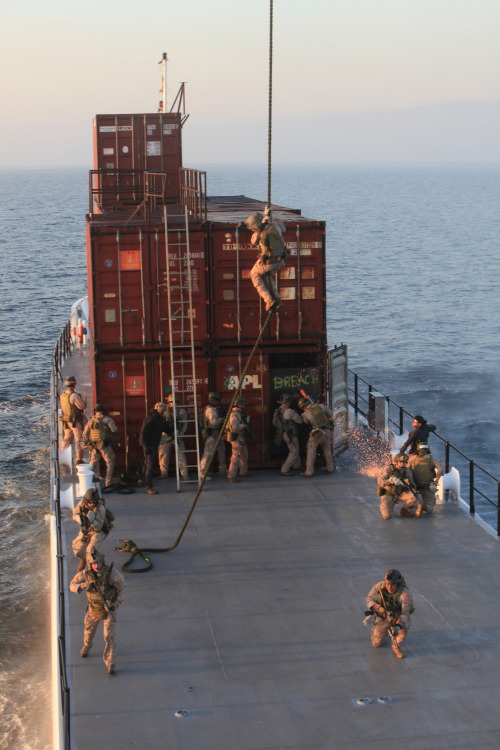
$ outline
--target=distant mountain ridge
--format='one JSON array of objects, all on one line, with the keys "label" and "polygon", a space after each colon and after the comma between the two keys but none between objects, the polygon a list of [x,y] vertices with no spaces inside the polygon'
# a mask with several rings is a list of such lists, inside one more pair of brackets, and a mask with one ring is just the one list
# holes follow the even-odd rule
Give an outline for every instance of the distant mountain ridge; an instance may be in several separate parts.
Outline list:
[{"label": "distant mountain ridge", "polygon": [[[388,110],[349,114],[333,114],[304,117],[287,121],[277,120],[273,123],[273,158],[276,162],[305,163],[332,162],[500,162],[500,102],[471,101],[467,100],[395,110]],[[267,133],[263,122],[222,124],[217,126],[196,124],[194,117],[185,132],[185,156],[191,161],[202,160],[207,163],[207,144],[210,144],[210,162],[235,162],[265,161],[267,157]]]}]

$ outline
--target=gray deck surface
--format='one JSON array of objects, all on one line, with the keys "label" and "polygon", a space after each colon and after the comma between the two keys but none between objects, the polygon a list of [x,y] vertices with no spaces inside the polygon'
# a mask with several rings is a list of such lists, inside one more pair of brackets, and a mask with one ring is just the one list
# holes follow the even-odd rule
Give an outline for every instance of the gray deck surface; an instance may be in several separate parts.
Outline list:
[{"label": "gray deck surface", "polygon": [[[320,472],[311,480],[258,471],[236,486],[217,475],[206,486],[180,546],[173,552],[152,555],[153,570],[139,575],[126,575],[127,592],[117,617],[118,675],[109,677],[102,661],[102,628],[87,660],[79,657],[86,597],[70,594],[73,709],[76,748],[198,750],[302,750],[365,748],[372,750],[500,747],[500,608],[498,590],[500,545],[453,502],[439,506],[431,518],[381,520],[373,480],[356,474],[348,455],[338,459],[340,470],[331,476]],[[118,539],[131,538],[141,547],[165,547],[174,542],[194,494],[193,484],[177,494],[173,479],[155,482],[162,494],[107,495],[107,503],[116,515],[115,525],[103,548],[108,560],[120,566],[128,557],[113,550]],[[416,610],[405,646],[407,658],[398,662],[389,645],[377,650],[370,645],[369,630],[363,626],[364,597],[390,567],[400,568],[414,597]],[[70,519],[65,523],[68,547],[78,528]],[[77,562],[68,549],[68,574],[73,577]],[[360,698],[372,699],[368,705],[357,705]],[[189,712],[177,719],[177,710]]]}]

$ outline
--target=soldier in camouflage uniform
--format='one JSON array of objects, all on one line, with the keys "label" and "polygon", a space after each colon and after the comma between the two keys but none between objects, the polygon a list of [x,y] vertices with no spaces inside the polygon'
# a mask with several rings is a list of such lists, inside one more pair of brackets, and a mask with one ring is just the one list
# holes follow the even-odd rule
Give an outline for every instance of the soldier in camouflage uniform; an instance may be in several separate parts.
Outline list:
[{"label": "soldier in camouflage uniform", "polygon": [[75,463],[80,464],[83,460],[83,431],[86,420],[85,411],[87,404],[86,397],[76,392],[75,389],[77,382],[75,376],[70,376],[64,381],[67,388],[60,396],[60,400],[62,413],[62,419],[64,431],[61,449],[64,450],[74,442],[75,448]]},{"label": "soldier in camouflage uniform", "polygon": [[303,410],[302,418],[310,427],[310,432],[307,444],[306,453],[306,470],[300,475],[304,477],[312,477],[314,473],[314,469],[318,446],[322,451],[325,459],[326,469],[327,473],[334,473],[334,467],[333,458],[328,436],[328,431],[331,429],[330,418],[326,411],[327,407],[322,404],[312,404],[311,401],[305,398],[301,398],[298,402],[299,407]]},{"label": "soldier in camouflage uniform", "polygon": [[397,658],[404,658],[405,654],[401,649],[401,645],[407,636],[410,625],[410,614],[414,611],[412,596],[407,587],[404,578],[398,570],[392,569],[386,572],[384,580],[374,585],[366,598],[366,605],[369,611],[373,613],[371,633],[371,641],[373,646],[377,648],[383,645],[388,634],[391,638],[393,652]]},{"label": "soldier in camouflage uniform", "polygon": [[285,263],[288,253],[282,234],[285,225],[279,220],[272,221],[270,211],[266,217],[259,213],[252,214],[246,221],[246,225],[253,233],[251,240],[251,244],[259,249],[258,259],[251,270],[250,277],[255,288],[265,303],[266,312],[272,309],[276,311],[283,305],[273,276]]},{"label": "soldier in camouflage uniform", "polygon": [[420,517],[422,510],[421,499],[417,492],[412,471],[405,466],[406,458],[405,454],[396,454],[387,467],[382,472],[378,480],[378,494],[380,498],[380,512],[385,521],[392,518],[396,504],[400,502],[405,504],[400,511],[400,515],[411,518]]},{"label": "soldier in camouflage uniform", "polygon": [[99,464],[101,455],[106,465],[106,471],[105,486],[111,485],[113,481],[115,462],[115,454],[112,445],[117,442],[117,428],[116,424],[112,418],[104,415],[104,408],[101,404],[97,404],[94,409],[93,417],[89,421],[85,427],[83,433],[83,438],[84,446],[91,446],[90,462],[97,480],[99,477]]},{"label": "soldier in camouflage uniform", "polygon": [[100,500],[98,492],[93,489],[88,489],[83,498],[76,506],[73,511],[73,520],[80,525],[80,530],[78,534],[72,542],[72,547],[74,554],[80,560],[78,571],[83,570],[89,549],[99,549],[107,535],[106,528],[106,509],[104,504]]},{"label": "soldier in camouflage uniform", "polygon": [[273,425],[276,429],[275,443],[278,447],[283,441],[286,445],[289,452],[287,457],[281,468],[281,474],[285,476],[294,476],[292,469],[300,469],[300,465],[301,467],[297,424],[303,424],[303,419],[295,409],[291,409],[292,397],[285,393],[278,399],[279,408],[275,410],[273,417]]},{"label": "soldier in camouflage uniform", "polygon": [[115,652],[116,648],[115,631],[116,610],[122,601],[122,595],[126,585],[123,576],[111,566],[106,566],[103,553],[96,551],[87,555],[87,564],[84,570],[77,572],[70,584],[70,590],[74,593],[86,591],[88,604],[84,620],[84,637],[80,657],[86,658],[93,644],[94,636],[100,621],[103,621],[105,644],[103,658],[109,674],[116,674],[115,663],[116,665]]},{"label": "soldier in camouflage uniform", "polygon": [[422,513],[427,514],[432,513],[435,503],[437,484],[443,475],[443,468],[441,462],[430,454],[429,446],[425,443],[419,443],[417,446],[417,453],[408,455],[408,466],[412,471],[417,490],[422,499]]},{"label": "soldier in camouflage uniform", "polygon": [[227,425],[227,440],[231,445],[231,459],[227,478],[228,482],[236,483],[240,481],[238,477],[238,471],[241,478],[248,473],[248,451],[246,443],[246,439],[249,433],[248,426],[243,414],[243,409],[246,402],[243,397],[238,397],[232,410]]},{"label": "soldier in camouflage uniform", "polygon": [[[204,411],[204,424],[202,432],[202,436],[206,437],[203,455],[200,462],[200,472],[203,477],[207,473],[208,462],[214,448],[222,426],[225,420],[225,414],[221,406],[221,394],[218,392],[210,392],[208,399],[209,402]],[[221,438],[217,448],[219,464],[219,472],[222,474],[227,474],[227,468],[225,454],[225,441]],[[210,480],[210,475],[205,477]]]},{"label": "soldier in camouflage uniform", "polygon": [[[167,400],[167,406],[164,417],[171,430],[171,434],[163,434],[159,446],[158,455],[160,470],[160,479],[168,478],[168,474],[172,449],[174,445],[174,403],[173,396],[169,396]],[[185,408],[177,406],[176,411],[177,441],[177,459],[181,476],[185,480],[189,479],[188,467],[185,452],[185,444],[183,438],[186,432],[188,424],[188,415]]]}]

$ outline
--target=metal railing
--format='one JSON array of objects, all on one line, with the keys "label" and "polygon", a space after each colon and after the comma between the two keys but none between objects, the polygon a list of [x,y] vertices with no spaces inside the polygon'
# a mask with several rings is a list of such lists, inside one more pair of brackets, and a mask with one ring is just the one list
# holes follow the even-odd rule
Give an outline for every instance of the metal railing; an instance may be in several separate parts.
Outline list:
[{"label": "metal railing", "polygon": [[206,195],[207,183],[206,172],[193,169],[180,168],[180,182],[181,206],[187,206],[189,214],[193,216],[201,221],[205,221],[207,216],[207,193]]},{"label": "metal railing", "polygon": [[[440,447],[439,454],[435,457],[441,459],[446,473],[450,471],[452,458],[461,474],[468,477],[468,501],[469,513],[473,516],[478,515],[485,523],[494,528],[494,524],[488,520],[491,511],[495,511],[496,534],[500,537],[500,480],[486,469],[470,458],[457,447],[437,432],[430,433],[440,441]],[[354,372],[349,369],[349,381],[348,388],[350,405],[354,410],[355,416],[361,415],[367,419],[369,425],[372,421],[371,407],[373,394],[378,394],[384,397],[387,405],[388,425],[390,429],[394,428],[400,436],[406,431],[405,425],[413,419],[412,414]],[[482,505],[478,510],[477,505]]]},{"label": "metal railing", "polygon": [[66,608],[64,584],[64,552],[62,538],[62,519],[60,499],[61,486],[59,464],[59,443],[58,394],[57,385],[58,379],[61,375],[61,367],[65,359],[70,353],[73,347],[70,321],[63,328],[53,353],[50,392],[51,408],[50,482],[51,494],[51,513],[54,519],[55,529],[55,550],[56,554],[55,575],[57,580],[53,582],[53,586],[57,586],[56,623],[57,633],[52,633],[52,638],[58,641],[53,643],[53,648],[57,650],[57,664],[58,674],[54,680],[60,691],[59,696],[54,696],[53,709],[59,711],[57,722],[59,729],[60,746],[68,750],[71,746],[70,693],[69,682],[66,668],[67,660],[66,625]]}]

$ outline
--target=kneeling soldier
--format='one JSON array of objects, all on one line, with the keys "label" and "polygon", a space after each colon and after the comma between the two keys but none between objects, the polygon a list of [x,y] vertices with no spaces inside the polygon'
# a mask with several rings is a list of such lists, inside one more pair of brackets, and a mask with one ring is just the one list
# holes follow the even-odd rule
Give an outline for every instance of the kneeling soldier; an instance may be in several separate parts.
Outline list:
[{"label": "kneeling soldier", "polygon": [[432,514],[435,503],[436,489],[437,483],[443,474],[443,468],[440,461],[436,459],[431,455],[427,444],[420,442],[417,446],[417,454],[409,454],[408,463],[408,467],[412,470],[416,487],[422,498],[422,503],[423,513]]},{"label": "kneeling soldier", "polygon": [[74,593],[86,591],[88,604],[84,620],[84,633],[83,646],[80,652],[81,658],[86,658],[92,646],[95,633],[100,622],[103,621],[104,635],[105,644],[103,658],[109,674],[116,674],[115,665],[115,619],[116,611],[122,600],[122,594],[126,586],[123,576],[117,571],[113,570],[113,564],[106,566],[102,552],[91,550],[87,556],[87,564],[84,570],[77,572],[70,584],[70,590]]},{"label": "kneeling soldier", "polygon": [[392,569],[386,572],[384,580],[374,585],[367,596],[366,605],[368,610],[365,614],[372,618],[371,641],[373,646],[377,648],[383,645],[388,633],[391,639],[393,651],[396,657],[402,659],[405,655],[400,646],[406,638],[410,625],[410,614],[414,612],[412,596],[407,587],[404,578],[398,570]]},{"label": "kneeling soldier", "polygon": [[105,504],[101,501],[97,490],[92,489],[88,489],[83,498],[75,507],[73,511],[73,520],[81,526],[80,530],[78,534],[72,542],[72,547],[74,554],[80,561],[78,571],[84,570],[88,549],[99,549],[108,533]]},{"label": "kneeling soldier", "polygon": [[405,454],[397,454],[382,473],[378,481],[378,488],[377,493],[380,498],[380,513],[386,521],[392,518],[395,506],[399,502],[405,503],[400,512],[400,516],[411,517],[420,517],[422,510],[421,500],[417,492],[412,471],[405,466],[406,458]]}]

